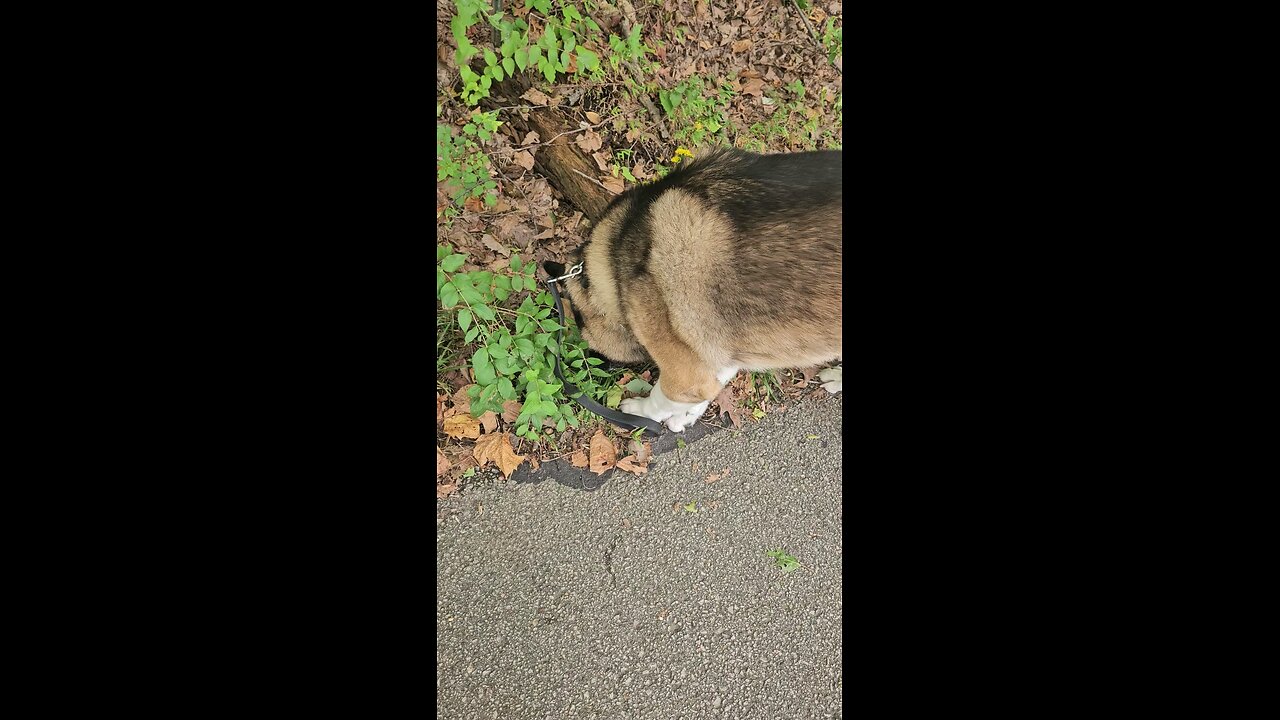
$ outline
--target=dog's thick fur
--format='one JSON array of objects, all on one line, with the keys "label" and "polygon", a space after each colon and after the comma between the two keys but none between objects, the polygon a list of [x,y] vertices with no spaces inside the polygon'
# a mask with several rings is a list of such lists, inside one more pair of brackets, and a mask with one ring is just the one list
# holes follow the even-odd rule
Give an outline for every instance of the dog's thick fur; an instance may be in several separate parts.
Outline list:
[{"label": "dog's thick fur", "polygon": [[[841,256],[842,205],[841,150],[763,156],[728,148],[708,151],[655,183],[631,188],[612,202],[573,261],[585,260],[584,273],[562,284],[584,339],[598,354],[625,364],[652,358],[659,367],[659,379],[649,397],[623,401],[622,410],[663,421],[675,432],[696,421],[727,380],[739,371],[812,366],[842,357],[842,299]],[[547,262],[544,268],[553,278],[564,274],[563,265]]]}]

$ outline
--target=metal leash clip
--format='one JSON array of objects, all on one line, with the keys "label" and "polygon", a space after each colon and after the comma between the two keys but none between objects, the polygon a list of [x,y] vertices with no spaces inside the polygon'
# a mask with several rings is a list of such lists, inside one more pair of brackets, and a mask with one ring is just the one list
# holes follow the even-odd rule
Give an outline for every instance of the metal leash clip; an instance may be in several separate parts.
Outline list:
[{"label": "metal leash clip", "polygon": [[553,283],[579,275],[583,272],[585,261],[582,261],[571,267],[569,273],[560,277],[549,279],[548,284]]}]

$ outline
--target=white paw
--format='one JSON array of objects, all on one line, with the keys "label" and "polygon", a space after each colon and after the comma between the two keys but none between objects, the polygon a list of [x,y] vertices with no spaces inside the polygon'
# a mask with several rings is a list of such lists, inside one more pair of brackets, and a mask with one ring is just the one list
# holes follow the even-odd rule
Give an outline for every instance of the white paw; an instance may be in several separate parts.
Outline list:
[{"label": "white paw", "polygon": [[842,367],[827,368],[818,373],[818,377],[824,381],[822,387],[832,394],[839,393],[842,389]]},{"label": "white paw", "polygon": [[640,415],[659,422],[666,421],[667,426],[673,431],[678,432],[701,417],[710,401],[687,403],[670,400],[662,391],[660,378],[648,397],[622,400],[619,407],[625,413]]},{"label": "white paw", "polygon": [[674,432],[681,432],[688,426],[693,424],[699,420],[709,404],[709,401],[704,401],[695,405],[687,411],[674,413],[671,417],[666,420],[666,425]]},{"label": "white paw", "polygon": [[654,407],[654,403],[651,403],[649,397],[641,397],[622,400],[619,406],[620,410],[625,413],[643,416],[660,422],[671,416],[672,412],[670,409],[664,412]]}]

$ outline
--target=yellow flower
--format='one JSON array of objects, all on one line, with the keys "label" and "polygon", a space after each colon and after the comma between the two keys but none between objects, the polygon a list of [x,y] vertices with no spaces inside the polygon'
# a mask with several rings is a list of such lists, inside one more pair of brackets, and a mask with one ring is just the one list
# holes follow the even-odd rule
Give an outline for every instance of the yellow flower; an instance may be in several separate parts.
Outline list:
[{"label": "yellow flower", "polygon": [[682,147],[678,147],[674,155],[671,159],[672,163],[680,163],[682,156],[686,156],[692,158],[694,157],[693,153]]},{"label": "yellow flower", "polygon": [[699,130],[703,129],[703,125],[700,121],[696,121],[698,122],[695,122],[695,130]]}]

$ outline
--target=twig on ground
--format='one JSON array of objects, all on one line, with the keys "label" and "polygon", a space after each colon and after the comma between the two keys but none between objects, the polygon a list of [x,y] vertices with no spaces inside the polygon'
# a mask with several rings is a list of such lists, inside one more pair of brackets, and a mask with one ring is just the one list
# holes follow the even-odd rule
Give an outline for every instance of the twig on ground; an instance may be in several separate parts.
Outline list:
[{"label": "twig on ground", "polygon": [[[815,30],[804,12],[799,6],[797,0],[792,0],[792,5],[796,10],[803,22],[815,44],[824,57],[826,51],[818,37]],[[842,70],[838,67],[834,65],[833,66],[842,76]]]},{"label": "twig on ground", "polygon": [[604,189],[612,195],[618,195],[616,193],[606,186],[602,184],[599,180],[591,177],[573,167],[572,171],[587,179]]}]

